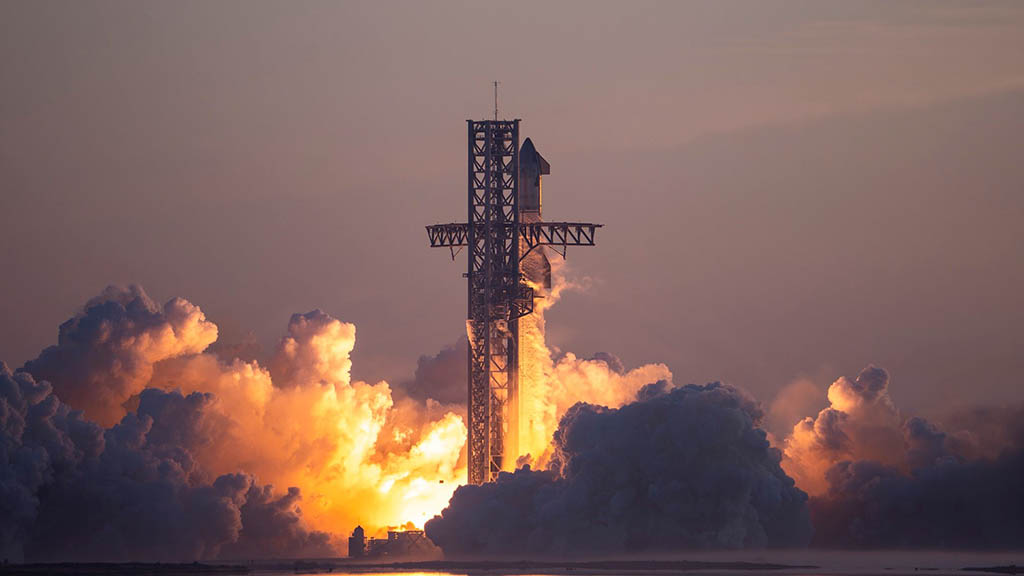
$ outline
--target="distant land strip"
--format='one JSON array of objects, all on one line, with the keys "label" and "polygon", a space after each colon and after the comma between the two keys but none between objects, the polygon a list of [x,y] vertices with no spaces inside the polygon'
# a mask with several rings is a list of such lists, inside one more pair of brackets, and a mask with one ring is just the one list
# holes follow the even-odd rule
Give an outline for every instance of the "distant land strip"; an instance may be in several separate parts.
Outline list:
[{"label": "distant land strip", "polygon": [[667,571],[690,571],[716,569],[725,570],[744,570],[753,571],[799,569],[816,569],[820,566],[808,565],[792,565],[749,562],[667,560],[575,561],[513,561],[481,560],[479,561],[433,561],[378,563],[369,564],[357,563],[345,564],[343,569],[353,572],[374,572],[384,570],[471,573],[469,572],[492,571],[502,573],[524,573],[559,574],[570,571],[585,573],[613,572],[617,573]]},{"label": "distant land strip", "polygon": [[133,563],[52,563],[6,564],[0,566],[0,575],[5,576],[73,575],[92,576],[178,576],[247,574],[251,571],[247,566],[235,565],[192,563]]},{"label": "distant land strip", "polygon": [[961,570],[965,571],[980,572],[1006,574],[1024,574],[1024,567],[1019,567],[1015,565],[1008,565],[1006,566],[976,567],[966,567]]}]

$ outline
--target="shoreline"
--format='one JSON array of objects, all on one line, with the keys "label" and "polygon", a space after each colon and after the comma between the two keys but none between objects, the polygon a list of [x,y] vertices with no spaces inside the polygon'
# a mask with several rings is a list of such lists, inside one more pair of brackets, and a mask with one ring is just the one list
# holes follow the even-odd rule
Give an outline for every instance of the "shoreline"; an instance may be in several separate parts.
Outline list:
[{"label": "shoreline", "polygon": [[578,574],[629,573],[684,572],[714,570],[737,571],[769,571],[819,569],[817,565],[799,565],[761,562],[737,561],[655,560],[594,560],[590,561],[498,560],[436,560],[430,561],[355,563],[347,563],[337,567],[353,572],[364,573],[380,572],[385,570],[407,572],[420,571],[458,573],[492,572],[506,574],[528,573],[533,574],[561,574],[569,572]]}]

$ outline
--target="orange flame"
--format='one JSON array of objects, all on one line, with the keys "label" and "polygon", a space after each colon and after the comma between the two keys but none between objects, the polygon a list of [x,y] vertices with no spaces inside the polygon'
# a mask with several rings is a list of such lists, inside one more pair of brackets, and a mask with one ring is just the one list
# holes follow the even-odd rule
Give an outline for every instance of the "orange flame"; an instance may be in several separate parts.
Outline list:
[{"label": "orange flame", "polygon": [[[274,359],[265,367],[256,362],[225,361],[210,353],[191,353],[158,361],[145,386],[213,393],[214,405],[202,415],[216,440],[198,448],[194,453],[207,473],[215,475],[239,471],[251,473],[280,489],[295,486],[301,488],[303,515],[310,527],[342,535],[361,523],[369,534],[400,525],[420,527],[447,504],[453,492],[466,478],[464,406],[445,406],[433,401],[422,403],[394,395],[387,382],[369,383],[350,380],[351,354],[355,344],[356,327],[318,312],[294,317]],[[556,285],[538,303],[536,311],[521,323],[521,452],[535,467],[547,462],[551,437],[563,412],[579,400],[617,407],[632,398],[642,385],[672,376],[663,364],[650,365],[620,374],[601,361],[583,360],[569,353],[557,360],[545,342],[544,315],[566,289],[578,287],[557,277]]]}]

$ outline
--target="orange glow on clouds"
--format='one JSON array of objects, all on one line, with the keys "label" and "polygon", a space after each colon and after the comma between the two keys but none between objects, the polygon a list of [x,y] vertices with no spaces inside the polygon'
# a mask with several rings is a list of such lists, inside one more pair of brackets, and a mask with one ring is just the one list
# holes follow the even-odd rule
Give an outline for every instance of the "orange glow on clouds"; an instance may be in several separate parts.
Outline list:
[{"label": "orange glow on clouds", "polygon": [[[301,489],[303,517],[310,527],[342,537],[360,523],[368,534],[378,534],[389,527],[412,525],[419,527],[445,507],[453,492],[466,478],[464,406],[417,401],[393,391],[387,382],[351,381],[351,353],[355,345],[356,327],[318,311],[293,317],[275,355],[264,365],[254,361],[226,360],[206,350],[217,338],[217,329],[196,306],[182,300],[171,302],[168,327],[155,337],[139,338],[121,343],[118,361],[135,369],[119,372],[117,394],[96,398],[87,411],[110,423],[118,421],[131,397],[147,387],[212,394],[212,403],[199,415],[212,440],[194,448],[193,454],[210,478],[226,473],[247,472],[281,492],[292,485]],[[631,399],[642,385],[672,377],[665,365],[653,364],[620,374],[603,361],[581,359],[570,353],[556,360],[544,339],[544,313],[570,285],[556,277],[555,287],[538,304],[535,314],[521,320],[521,452],[534,467],[546,464],[552,434],[565,410],[580,400],[616,407]]]}]

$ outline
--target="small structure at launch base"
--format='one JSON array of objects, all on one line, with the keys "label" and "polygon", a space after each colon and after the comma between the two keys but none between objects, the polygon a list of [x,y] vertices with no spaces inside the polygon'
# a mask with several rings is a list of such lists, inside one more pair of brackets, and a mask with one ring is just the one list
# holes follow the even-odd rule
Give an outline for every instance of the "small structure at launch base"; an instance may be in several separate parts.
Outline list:
[{"label": "small structure at launch base", "polygon": [[350,559],[372,559],[431,556],[438,553],[438,549],[426,536],[423,530],[389,530],[386,538],[375,538],[365,539],[365,534],[361,526],[357,526],[349,540],[349,549],[348,554]]},{"label": "small structure at launch base", "polygon": [[348,540],[348,556],[351,558],[361,558],[365,555],[366,551],[365,533],[361,526],[357,526]]},{"label": "small structure at launch base", "polygon": [[541,217],[542,199],[541,176],[550,173],[550,165],[539,153],[528,138],[520,149],[518,120],[497,120],[497,109],[494,120],[468,121],[468,218],[466,222],[426,226],[431,247],[449,247],[453,258],[464,247],[468,248],[468,308],[467,333],[469,341],[468,424],[468,482],[475,485],[495,480],[500,472],[514,469],[519,453],[519,318],[534,312],[535,287],[550,289],[550,266],[543,248],[550,245],[564,256],[567,246],[593,246],[596,230],[601,224],[570,222],[544,222]]}]

